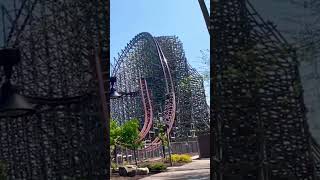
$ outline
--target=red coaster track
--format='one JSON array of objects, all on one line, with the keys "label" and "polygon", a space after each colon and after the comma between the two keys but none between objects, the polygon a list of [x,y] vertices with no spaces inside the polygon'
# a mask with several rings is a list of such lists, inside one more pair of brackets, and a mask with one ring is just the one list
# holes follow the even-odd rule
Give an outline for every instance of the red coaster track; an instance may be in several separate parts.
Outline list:
[{"label": "red coaster track", "polygon": [[142,129],[139,134],[140,138],[139,139],[140,141],[144,139],[151,128],[152,124],[153,116],[152,104],[151,103],[150,92],[149,92],[146,80],[144,78],[140,78],[139,82],[140,84],[141,96],[144,98],[142,98],[144,110],[144,124]]},{"label": "red coaster track", "polygon": [[[167,91],[165,103],[165,108],[163,113],[162,113],[165,124],[168,126],[167,131],[167,133],[170,133],[174,123],[176,107],[175,96],[173,82],[169,66],[168,65],[167,60],[163,53],[161,48],[157,41],[153,37],[153,40],[157,48],[159,58],[160,58],[161,65],[163,70],[166,83],[166,91]],[[157,136],[151,143],[150,145],[143,149],[142,150],[150,151],[154,150],[160,146],[160,140]],[[149,115],[145,114],[145,118]]]}]

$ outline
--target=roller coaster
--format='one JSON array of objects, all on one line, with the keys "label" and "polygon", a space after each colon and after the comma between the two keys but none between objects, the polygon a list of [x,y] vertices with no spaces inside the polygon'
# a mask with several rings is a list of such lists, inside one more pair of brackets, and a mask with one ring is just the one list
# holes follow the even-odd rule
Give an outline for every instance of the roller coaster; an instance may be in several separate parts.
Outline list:
[{"label": "roller coaster", "polygon": [[160,140],[157,136],[159,128],[159,123],[164,123],[167,127],[166,131],[170,134],[173,141],[181,141],[194,138],[200,133],[208,132],[209,128],[209,108],[206,102],[205,94],[202,76],[193,68],[189,65],[182,49],[182,44],[177,37],[169,36],[154,37],[149,33],[144,32],[139,34],[133,38],[115,61],[115,65],[111,75],[117,78],[116,89],[124,95],[121,99],[111,99],[111,117],[122,123],[133,118],[139,118],[141,123],[140,139],[148,142],[144,150],[150,151],[160,147]]}]

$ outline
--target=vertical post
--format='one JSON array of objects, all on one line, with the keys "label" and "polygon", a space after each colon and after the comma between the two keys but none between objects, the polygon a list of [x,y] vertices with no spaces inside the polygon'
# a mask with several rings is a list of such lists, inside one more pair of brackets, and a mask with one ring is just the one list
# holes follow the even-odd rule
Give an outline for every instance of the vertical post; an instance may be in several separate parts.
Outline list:
[{"label": "vertical post", "polygon": [[[138,166],[136,155],[136,147],[134,147],[134,151],[135,161],[135,165]],[[128,160],[128,157],[127,158]]]},{"label": "vertical post", "polygon": [[189,153],[189,140],[188,142],[189,137],[187,137],[187,141],[186,144],[187,148],[185,149],[187,149],[187,153]]},{"label": "vertical post", "polygon": [[126,158],[127,163],[131,163],[129,161],[128,154],[128,150],[129,149],[125,148]]},{"label": "vertical post", "polygon": [[120,164],[119,163],[118,161],[117,150],[117,146],[115,144],[114,154],[116,165]]},{"label": "vertical post", "polygon": [[122,165],[124,165],[124,161],[122,147],[120,152],[121,154],[121,159]]},{"label": "vertical post", "polygon": [[170,165],[173,166],[172,163],[171,155],[171,151],[170,138],[170,137],[168,130],[166,134],[167,134],[168,141],[168,145],[169,157]]},{"label": "vertical post", "polygon": [[154,158],[154,151],[156,150],[152,150],[152,158]]},{"label": "vertical post", "polygon": [[138,162],[139,160],[139,148],[137,148],[137,151],[135,155],[135,159],[136,157]]}]

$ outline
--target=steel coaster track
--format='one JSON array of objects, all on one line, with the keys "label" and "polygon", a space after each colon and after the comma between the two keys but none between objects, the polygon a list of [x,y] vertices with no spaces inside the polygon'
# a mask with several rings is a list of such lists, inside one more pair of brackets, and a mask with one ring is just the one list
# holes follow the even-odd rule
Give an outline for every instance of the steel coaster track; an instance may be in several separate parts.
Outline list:
[{"label": "steel coaster track", "polygon": [[139,141],[140,141],[145,138],[147,134],[151,128],[153,117],[153,113],[152,106],[151,102],[150,95],[147,84],[146,80],[142,78],[140,78],[140,87],[141,93],[143,98],[142,99],[144,108],[145,118],[143,127],[139,134]]},{"label": "steel coaster track", "polygon": [[[147,38],[154,43],[164,76],[165,86],[166,91],[165,108],[162,113],[163,119],[168,128],[167,129],[167,133],[170,133],[172,129],[174,123],[176,107],[174,87],[172,78],[169,66],[166,58],[159,44],[155,38],[149,33],[142,33],[138,35],[132,40],[131,40],[128,46],[132,46],[137,41],[142,38]],[[140,86],[140,89],[142,97],[142,101],[144,109],[144,122],[143,127],[139,134],[140,138],[138,139],[143,140],[150,130],[152,125],[153,113],[151,101],[147,83],[145,79],[140,78],[139,82]],[[129,51],[129,47],[123,51],[119,56],[119,61],[116,62],[112,75],[115,76],[117,71],[119,70],[120,66],[124,59],[125,54]],[[145,148],[141,150],[150,150],[154,149],[160,145],[160,140],[157,136],[150,144],[150,145]]]},{"label": "steel coaster track", "polygon": [[[173,82],[169,67],[167,61],[167,60],[159,44],[155,38],[153,38],[153,40],[156,45],[161,64],[162,66],[166,81],[166,86],[167,91],[165,103],[165,108],[163,114],[164,121],[167,126],[168,126],[167,131],[168,135],[170,133],[174,123],[175,115],[176,108],[175,97]],[[142,150],[152,151],[160,147],[160,139],[157,137],[152,141],[150,145],[143,149]]]}]

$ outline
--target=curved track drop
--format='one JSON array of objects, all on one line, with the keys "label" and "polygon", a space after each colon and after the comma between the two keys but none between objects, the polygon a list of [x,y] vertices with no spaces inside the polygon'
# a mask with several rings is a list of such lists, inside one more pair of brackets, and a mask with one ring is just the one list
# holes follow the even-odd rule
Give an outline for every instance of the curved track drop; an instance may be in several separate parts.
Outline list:
[{"label": "curved track drop", "polygon": [[159,147],[161,143],[157,135],[159,131],[158,125],[162,120],[162,124],[166,124],[167,132],[173,137],[172,141],[183,141],[189,138],[193,139],[199,134],[208,131],[209,127],[209,114],[202,77],[196,70],[189,65],[185,56],[182,43],[176,36],[166,36],[154,37],[148,33],[140,33],[131,40],[121,52],[115,62],[111,75],[117,78],[116,88],[119,93],[124,92],[125,96],[119,99],[111,99],[111,116],[121,124],[128,120],[135,118],[139,118],[141,131],[139,134],[139,140],[148,143],[142,151],[147,151],[154,150]]},{"label": "curved track drop", "polygon": [[[121,54],[118,61],[116,62],[114,70],[112,74],[119,79],[118,87],[119,91],[128,92],[139,91],[140,97],[125,97],[121,100],[115,100],[118,101],[123,101],[116,104],[122,109],[124,103],[131,101],[135,102],[127,106],[126,111],[134,112],[139,111],[139,108],[134,105],[141,106],[143,111],[143,124],[139,136],[140,141],[147,139],[152,142],[144,150],[154,149],[154,147],[159,145],[160,138],[147,136],[151,132],[154,119],[155,119],[154,114],[158,113],[162,114],[164,123],[168,126],[167,132],[169,133],[172,129],[174,123],[176,106],[175,101],[175,95],[173,82],[167,60],[157,40],[148,33],[139,33],[128,45],[128,47]],[[131,48],[135,48],[137,46],[144,46],[145,49],[138,49],[142,57],[135,57],[135,54],[130,51]],[[134,114],[129,117],[123,117],[121,113],[118,115],[123,119],[129,119],[135,117],[142,117],[138,113]],[[148,84],[160,81],[160,85],[157,87]],[[156,58],[147,58],[147,53],[152,53]],[[147,69],[150,70],[146,73],[143,69]],[[132,84],[127,86],[129,80]],[[156,94],[151,98],[151,94]],[[130,66],[132,68],[127,68],[126,66]],[[125,60],[129,59],[129,61]]]},{"label": "curved track drop", "polygon": [[[157,41],[153,37],[154,42],[156,45],[158,53],[162,67],[164,75],[166,79],[166,87],[167,93],[166,91],[165,108],[163,113],[162,113],[164,121],[164,122],[168,128],[167,129],[167,133],[169,134],[172,129],[174,123],[176,107],[175,99],[175,95],[172,77],[170,71],[170,69],[168,65],[167,60],[164,55],[160,46]],[[160,147],[160,140],[157,136],[152,142],[151,145],[144,149],[145,150],[150,151]]]},{"label": "curved track drop", "polygon": [[140,88],[141,94],[143,98],[142,98],[144,109],[144,124],[142,129],[139,134],[139,139],[140,141],[144,139],[151,128],[153,119],[153,113],[151,101],[150,97],[150,93],[147,85],[147,81],[143,78],[142,78],[138,81],[140,81]]}]

